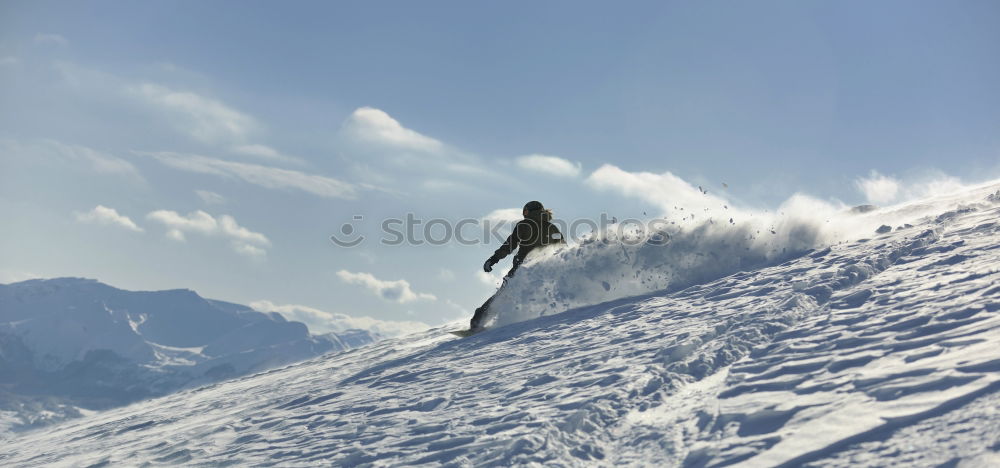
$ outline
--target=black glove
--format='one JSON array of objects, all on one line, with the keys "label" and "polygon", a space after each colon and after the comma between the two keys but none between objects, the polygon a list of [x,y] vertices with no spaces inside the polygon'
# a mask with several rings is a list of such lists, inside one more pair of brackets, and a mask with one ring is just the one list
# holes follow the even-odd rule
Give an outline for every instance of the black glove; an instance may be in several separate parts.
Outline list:
[{"label": "black glove", "polygon": [[491,272],[493,267],[499,261],[494,257],[490,257],[490,258],[486,260],[483,266],[484,271],[487,272]]}]

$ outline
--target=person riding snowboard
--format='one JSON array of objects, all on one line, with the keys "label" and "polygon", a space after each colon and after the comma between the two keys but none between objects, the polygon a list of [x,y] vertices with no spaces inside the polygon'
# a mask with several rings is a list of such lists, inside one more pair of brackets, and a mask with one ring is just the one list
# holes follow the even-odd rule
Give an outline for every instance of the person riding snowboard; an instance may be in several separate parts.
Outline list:
[{"label": "person riding snowboard", "polygon": [[512,267],[505,276],[501,288],[481,306],[477,308],[470,324],[471,330],[478,330],[482,328],[486,313],[491,303],[509,279],[515,272],[529,253],[538,248],[554,244],[564,244],[565,240],[556,226],[551,223],[553,213],[537,201],[531,201],[524,205],[522,213],[524,218],[516,224],[513,231],[507,239],[484,264],[483,268],[485,272],[491,272],[494,265],[507,256],[517,248]]}]

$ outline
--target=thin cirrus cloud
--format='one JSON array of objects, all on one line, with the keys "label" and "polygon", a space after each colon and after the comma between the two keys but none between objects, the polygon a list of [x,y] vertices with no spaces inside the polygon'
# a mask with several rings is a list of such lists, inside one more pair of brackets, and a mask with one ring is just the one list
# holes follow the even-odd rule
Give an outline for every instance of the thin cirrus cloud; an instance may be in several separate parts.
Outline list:
[{"label": "thin cirrus cloud", "polygon": [[302,164],[301,159],[283,154],[279,150],[252,140],[264,126],[255,118],[214,97],[186,90],[175,89],[162,84],[150,82],[130,82],[115,75],[77,65],[71,62],[57,61],[52,64],[67,83],[81,91],[113,102],[126,97],[130,106],[139,103],[145,117],[153,119],[163,119],[177,131],[199,142],[210,145],[234,155],[268,161]]},{"label": "thin cirrus cloud", "polygon": [[341,280],[348,284],[361,286],[373,293],[384,300],[401,304],[424,300],[432,301],[438,299],[433,294],[423,293],[417,293],[413,291],[408,281],[402,279],[393,281],[385,280],[381,280],[369,273],[360,272],[356,273],[345,270],[340,270],[336,274]]},{"label": "thin cirrus cloud", "polygon": [[120,158],[98,151],[85,147],[77,145],[68,145],[52,142],[52,146],[61,154],[68,158],[84,161],[96,172],[106,174],[119,175],[139,181],[143,180],[135,166],[131,163]]},{"label": "thin cirrus cloud", "polygon": [[518,157],[515,162],[521,169],[558,177],[574,178],[580,175],[581,167],[579,163],[575,163],[563,158],[554,156],[535,154]]},{"label": "thin cirrus cloud", "polygon": [[303,163],[300,159],[285,155],[273,148],[262,144],[242,144],[229,147],[230,152],[238,155],[247,156],[263,160],[274,162],[282,162]]},{"label": "thin cirrus cloud", "polygon": [[66,46],[69,44],[69,41],[64,37],[62,35],[50,33],[39,33],[34,36],[34,42],[37,44],[47,45]]},{"label": "thin cirrus cloud", "polygon": [[74,214],[77,221],[84,223],[90,223],[121,228],[135,232],[143,232],[143,229],[127,216],[119,214],[115,209],[100,205],[86,212],[75,212]]},{"label": "thin cirrus cloud", "polygon": [[395,321],[381,320],[366,316],[351,316],[341,313],[324,311],[320,309],[303,305],[291,304],[278,304],[265,300],[250,302],[249,307],[264,312],[277,312],[289,319],[303,322],[314,332],[322,333],[333,332],[342,332],[353,329],[365,330],[389,337],[402,335],[426,330],[430,325],[416,321]]},{"label": "thin cirrus cloud", "polygon": [[225,197],[215,192],[210,191],[206,190],[195,190],[196,195],[201,199],[204,203],[212,205],[219,204],[225,204],[227,201]]},{"label": "thin cirrus cloud", "polygon": [[236,178],[252,184],[271,189],[294,189],[329,198],[355,199],[357,194],[357,187],[353,184],[329,177],[293,170],[255,164],[225,160],[196,155],[167,152],[137,152],[137,154],[150,156],[166,166],[180,170],[229,178]]},{"label": "thin cirrus cloud", "polygon": [[219,100],[192,92],[175,90],[159,84],[151,83],[125,86],[126,93],[140,100],[165,115],[178,130],[203,143],[225,146],[229,153],[272,162],[280,162],[302,164],[301,159],[283,154],[271,146],[249,142],[262,126],[254,117],[235,109]]},{"label": "thin cirrus cloud", "polygon": [[41,140],[24,142],[7,138],[0,138],[0,155],[11,157],[17,157],[23,160],[50,160],[59,162],[61,166],[74,166],[87,169],[96,173],[122,177],[134,183],[144,184],[145,180],[135,166],[130,162],[102,151],[79,145],[71,145],[52,140]]},{"label": "thin cirrus cloud", "polygon": [[167,113],[174,125],[194,138],[206,143],[243,142],[260,126],[255,119],[226,105],[220,101],[191,92],[174,90],[158,84],[144,83],[125,87],[128,93],[153,106]]},{"label": "thin cirrus cloud", "polygon": [[270,246],[270,240],[263,234],[252,231],[238,224],[232,216],[222,215],[217,218],[206,212],[199,210],[185,215],[169,210],[157,210],[147,214],[146,219],[164,225],[167,229],[166,236],[174,241],[185,242],[188,234],[196,234],[208,237],[219,237],[229,240],[234,251],[242,255],[253,257],[260,257],[266,254],[265,248]]}]

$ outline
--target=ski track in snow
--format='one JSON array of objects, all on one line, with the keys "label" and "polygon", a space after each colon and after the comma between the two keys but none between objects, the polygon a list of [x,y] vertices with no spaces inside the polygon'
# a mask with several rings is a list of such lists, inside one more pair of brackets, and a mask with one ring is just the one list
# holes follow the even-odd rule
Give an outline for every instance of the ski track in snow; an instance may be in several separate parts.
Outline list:
[{"label": "ski track in snow", "polygon": [[462,340],[437,329],[137,404],[5,440],[2,465],[337,465],[484,465],[839,466],[955,466],[962,462],[995,467],[1000,445],[1000,347],[1000,205],[986,201],[982,190],[965,206],[887,234],[807,253],[779,264],[736,274],[681,290],[627,298],[504,326]]}]

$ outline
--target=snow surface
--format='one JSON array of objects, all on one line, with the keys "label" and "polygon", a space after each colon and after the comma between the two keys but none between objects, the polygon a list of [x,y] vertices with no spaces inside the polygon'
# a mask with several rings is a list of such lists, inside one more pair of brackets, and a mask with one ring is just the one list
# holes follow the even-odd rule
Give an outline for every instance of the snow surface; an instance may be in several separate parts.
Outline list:
[{"label": "snow surface", "polygon": [[[596,241],[558,252],[525,267],[523,279],[543,272],[552,282],[534,290],[513,281],[504,296],[527,299],[500,307],[496,327],[463,340],[436,329],[105,412],[6,440],[0,465],[337,465],[446,465],[869,466],[997,466],[1000,443],[1000,274],[1000,185],[994,184],[918,203],[848,215],[876,225],[860,239],[797,221],[805,235],[778,232],[789,242],[760,239],[738,245],[752,232],[730,235],[711,227],[672,233],[672,247],[626,249]],[[747,259],[720,265],[699,257],[724,242],[743,248]],[[667,269],[668,279],[653,279],[657,268]],[[882,223],[898,227],[876,234]],[[627,263],[639,266],[629,279]]]}]

